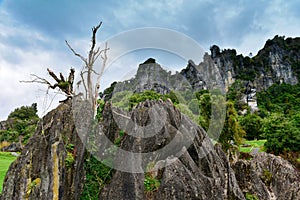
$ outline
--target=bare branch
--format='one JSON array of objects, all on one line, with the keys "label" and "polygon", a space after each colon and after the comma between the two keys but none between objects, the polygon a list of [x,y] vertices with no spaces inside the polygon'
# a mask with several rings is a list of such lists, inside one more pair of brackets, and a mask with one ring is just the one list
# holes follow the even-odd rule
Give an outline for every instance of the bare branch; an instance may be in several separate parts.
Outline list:
[{"label": "bare branch", "polygon": [[65,80],[62,74],[63,73],[60,73],[60,77],[61,81],[65,82]]},{"label": "bare branch", "polygon": [[58,82],[62,81],[55,75],[53,71],[51,71],[48,67],[47,70],[50,76],[54,78],[53,79],[57,82]]},{"label": "bare branch", "polygon": [[92,44],[91,49],[89,55],[90,53],[90,56],[93,54],[96,43],[96,34],[99,28],[101,27],[102,23],[101,21],[97,26],[92,28]]},{"label": "bare branch", "polygon": [[94,93],[95,97],[94,96],[95,100],[95,107],[97,107],[97,99],[100,87],[100,81],[103,74],[104,70],[106,66],[107,58],[107,49],[108,51],[107,45],[108,45],[106,41],[105,46],[105,47],[103,51],[100,52],[103,52],[103,55],[101,55],[102,60],[102,64],[100,72],[100,75],[98,75],[97,82],[95,86],[95,93],[94,91],[95,95]]},{"label": "bare branch", "polygon": [[79,57],[86,65],[88,64],[86,58],[85,58],[74,50],[69,44],[67,40],[65,40],[66,45],[68,46],[70,50],[74,53],[74,55]]}]

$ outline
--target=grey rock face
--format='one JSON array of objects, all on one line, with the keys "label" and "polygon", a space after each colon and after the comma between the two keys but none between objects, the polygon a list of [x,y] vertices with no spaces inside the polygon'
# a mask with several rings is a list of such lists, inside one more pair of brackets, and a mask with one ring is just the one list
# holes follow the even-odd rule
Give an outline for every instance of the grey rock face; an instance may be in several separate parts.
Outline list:
[{"label": "grey rock face", "polygon": [[174,78],[172,78],[171,73],[164,70],[159,64],[151,62],[152,63],[146,63],[140,64],[136,75],[135,78],[122,82],[117,83],[117,84],[114,89],[114,92],[127,91],[127,90],[135,92],[142,92],[146,90],[153,90],[159,93],[164,94],[169,93],[172,88],[171,83]]},{"label": "grey rock face", "polygon": [[[70,100],[68,103],[61,104],[54,110],[48,113],[39,124],[37,129],[26,145],[23,149],[21,154],[16,161],[12,163],[5,177],[1,199],[5,200],[10,199],[67,199],[78,199],[81,192],[84,180],[83,159],[85,149],[80,139],[77,135],[73,119],[72,108]],[[72,156],[74,159],[67,168],[66,163],[67,154],[66,145],[69,144],[74,144],[74,150]]]},{"label": "grey rock face", "polygon": [[281,200],[291,200],[300,199],[300,174],[289,162],[285,160],[280,157],[265,153],[259,153],[250,161],[241,160],[232,165],[235,172],[238,183],[241,189],[244,193],[248,193],[256,195],[259,199],[264,200],[274,199]]},{"label": "grey rock face", "polygon": [[[145,126],[151,122],[149,117],[150,108],[157,105],[161,106],[167,111],[165,124],[156,135],[149,137],[143,138],[126,135],[121,144],[121,148],[125,150],[137,153],[153,152],[157,151],[174,140],[179,140],[176,145],[177,149],[171,149],[176,153],[171,155],[165,152],[156,154],[154,153],[152,157],[141,157],[140,166],[133,166],[131,167],[146,169],[148,163],[155,163],[152,172],[161,183],[157,190],[150,192],[145,191],[144,185],[145,173],[129,173],[120,171],[116,171],[111,181],[101,192],[100,199],[199,199],[245,199],[238,185],[234,174],[225,155],[219,147],[214,148],[212,143],[203,129],[193,123],[184,115],[179,112],[170,102],[154,101],[146,101],[138,105],[133,111],[130,118],[141,126]],[[180,138],[190,137],[191,129],[194,137],[190,146],[181,146]],[[128,123],[128,130],[137,130]],[[107,124],[108,127],[116,127],[113,120],[111,124]],[[114,131],[108,131],[113,135]],[[144,137],[149,132],[146,131]]]},{"label": "grey rock face", "polygon": [[4,147],[1,149],[0,150],[6,152],[18,152],[22,150],[22,145],[19,143],[13,143],[8,146]]},{"label": "grey rock face", "polygon": [[221,52],[219,47],[215,45],[211,47],[211,56],[218,68],[227,89],[235,80],[240,79],[248,81],[247,79],[251,80],[258,92],[266,89],[275,83],[280,83],[284,82],[293,85],[298,84],[297,74],[292,68],[293,63],[299,62],[300,58],[299,59],[300,54],[299,50],[292,47],[289,43],[299,44],[299,38],[292,39],[290,38],[285,40],[281,37],[275,36],[272,40],[268,40],[263,48],[256,56],[251,58],[240,55],[237,55],[235,50],[226,49]]},{"label": "grey rock face", "polygon": [[6,130],[7,128],[7,121],[0,121],[0,130]]},{"label": "grey rock face", "polygon": [[[121,148],[124,150],[137,153],[154,152],[167,145],[179,135],[184,138],[184,135],[189,135],[191,130],[195,130],[195,136],[190,145],[181,147],[179,142],[175,151],[180,153],[171,155],[163,154],[156,154],[152,157],[141,156],[140,162],[136,163],[129,160],[126,161],[132,164],[132,168],[146,169],[149,163],[155,163],[150,173],[160,182],[160,186],[156,189],[150,192],[144,187],[144,182],[147,172],[143,173],[129,173],[120,171],[116,171],[111,181],[100,193],[100,199],[208,199],[245,199],[246,193],[254,195],[261,199],[298,199],[300,191],[300,176],[298,171],[286,161],[279,157],[264,153],[258,153],[252,161],[240,160],[235,163],[231,164],[224,153],[218,145],[214,147],[204,130],[192,122],[184,115],[179,112],[170,102],[154,101],[146,101],[138,105],[128,117],[141,126],[145,126],[151,122],[149,114],[151,106],[160,105],[167,111],[166,125],[155,135],[147,138],[135,137],[126,134],[121,143]],[[110,138],[115,138],[115,134],[119,129],[110,113],[111,108],[107,103],[105,114],[106,118],[111,120],[105,122],[106,126],[106,131],[110,132]],[[135,130],[130,123],[123,123],[127,124],[128,130]],[[189,127],[192,129],[180,129],[182,123],[185,127]],[[143,132],[143,136],[147,136],[147,132]]]}]

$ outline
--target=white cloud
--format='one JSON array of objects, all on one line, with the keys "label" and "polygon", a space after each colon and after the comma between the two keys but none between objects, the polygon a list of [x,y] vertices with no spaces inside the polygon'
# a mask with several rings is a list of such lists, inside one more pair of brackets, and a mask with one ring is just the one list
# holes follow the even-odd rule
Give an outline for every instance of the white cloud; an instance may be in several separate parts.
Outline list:
[{"label": "white cloud", "polygon": [[[300,30],[300,17],[296,8],[300,4],[295,1],[256,1],[252,2],[242,1],[215,1],[211,0],[201,1],[185,1],[181,0],[173,1],[135,1],[103,2],[95,1],[81,5],[76,1],[65,10],[68,1],[57,1],[40,4],[36,2],[4,0],[0,6],[0,102],[1,108],[0,119],[4,119],[14,108],[23,105],[29,105],[34,102],[38,102],[40,111],[41,109],[46,88],[42,86],[26,84],[20,84],[19,80],[30,80],[29,74],[33,73],[47,78],[46,68],[50,67],[55,71],[67,74],[70,67],[82,68],[82,62],[69,51],[62,38],[66,36],[72,47],[80,53],[86,56],[90,42],[90,32],[88,28],[102,18],[105,22],[99,36],[100,40],[114,33],[134,28],[151,27],[151,26],[168,28],[182,31],[186,34],[192,36],[197,42],[205,44],[208,48],[211,44],[216,44],[222,48],[236,48],[238,53],[248,55],[251,51],[254,55],[264,44],[267,39],[273,38],[275,34],[290,36],[299,36]],[[127,59],[123,58],[120,62],[115,63],[116,67],[111,73],[117,77],[116,71],[123,71],[119,67],[136,68],[141,60],[134,56],[128,56]],[[118,51],[123,51],[132,43],[138,42],[135,40],[131,40],[126,44],[111,47]],[[114,76],[107,75],[103,80],[103,85],[109,85]],[[166,40],[164,35],[161,42],[167,42],[180,46],[180,41]],[[185,53],[192,55],[192,59],[197,59],[198,55],[186,49]],[[173,62],[165,62],[164,56],[158,57],[167,64]],[[145,59],[147,55],[137,54]],[[199,54],[199,59],[203,58]]]}]

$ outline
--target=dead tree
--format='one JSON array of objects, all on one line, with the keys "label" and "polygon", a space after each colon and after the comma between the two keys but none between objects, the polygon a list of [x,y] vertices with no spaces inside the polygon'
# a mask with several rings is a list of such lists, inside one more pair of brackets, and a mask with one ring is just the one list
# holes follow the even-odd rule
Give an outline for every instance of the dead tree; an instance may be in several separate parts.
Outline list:
[{"label": "dead tree", "polygon": [[[66,44],[70,50],[84,62],[84,66],[80,73],[81,80],[80,82],[83,86],[85,91],[84,98],[90,102],[95,113],[98,106],[97,102],[100,85],[100,81],[104,71],[106,65],[107,59],[107,52],[109,49],[106,42],[104,48],[100,50],[100,47],[96,47],[96,34],[98,30],[101,27],[102,23],[101,21],[97,26],[92,28],[92,34],[91,47],[88,54],[87,58],[76,52],[66,40]],[[35,78],[30,81],[20,81],[22,82],[39,83],[48,85],[49,88],[54,89],[59,88],[67,97],[67,99],[59,102],[63,102],[73,97],[74,95],[73,85],[74,79],[75,70],[71,67],[69,75],[67,80],[60,72],[59,77],[52,71],[48,68],[47,70],[49,74],[56,82],[55,84],[51,84],[49,81],[34,74],[31,75]],[[94,68],[95,63],[100,56],[102,60],[102,63],[98,72]],[[92,79],[95,74],[97,77],[97,81],[95,84]]]},{"label": "dead tree", "polygon": [[58,88],[59,89],[66,95],[67,99],[59,102],[64,102],[73,97],[74,93],[73,91],[73,87],[75,71],[72,67],[70,70],[70,72],[68,78],[65,78],[62,74],[61,72],[59,75],[59,79],[57,76],[53,71],[48,68],[47,69],[48,73],[56,82],[55,84],[51,84],[49,81],[44,78],[38,76],[34,74],[30,74],[35,78],[33,80],[27,81],[22,81],[20,82],[31,83],[35,83],[46,84],[49,88],[54,89]]},{"label": "dead tree", "polygon": [[[75,51],[68,42],[69,41],[65,41],[70,50],[72,51],[74,55],[78,57],[84,62],[84,66],[80,73],[81,79],[80,83],[83,85],[85,91],[84,98],[90,102],[92,106],[94,111],[96,111],[98,105],[97,103],[98,95],[100,87],[100,80],[103,74],[106,65],[107,59],[107,51],[110,49],[107,47],[107,43],[105,43],[105,47],[101,50],[100,47],[96,47],[96,34],[98,30],[101,27],[102,23],[101,21],[97,26],[92,28],[92,34],[91,47],[90,49],[87,57],[85,57]],[[100,68],[101,69],[97,72],[94,67],[96,62],[99,57],[101,57],[102,61]],[[93,75],[97,75],[97,82],[93,84]]]}]

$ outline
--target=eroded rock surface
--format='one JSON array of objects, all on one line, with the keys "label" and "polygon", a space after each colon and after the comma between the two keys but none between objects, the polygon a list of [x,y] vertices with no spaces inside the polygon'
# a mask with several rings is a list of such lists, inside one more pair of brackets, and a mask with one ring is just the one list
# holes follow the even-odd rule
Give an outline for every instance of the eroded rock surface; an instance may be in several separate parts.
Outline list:
[{"label": "eroded rock surface", "polygon": [[34,134],[23,149],[21,154],[17,159],[10,167],[6,175],[1,200],[22,199],[64,199],[68,200],[73,199],[79,199],[84,181],[83,158],[85,150],[84,146],[77,134],[73,118],[72,107],[71,101],[60,105],[54,110],[48,113],[39,124]]},{"label": "eroded rock surface", "polygon": [[[245,199],[243,194],[238,185],[233,171],[225,155],[219,147],[214,147],[204,130],[178,111],[171,102],[153,101],[147,101],[140,104],[134,109],[129,118],[128,122],[124,122],[127,118],[122,122],[127,132],[121,144],[122,149],[136,153],[155,152],[175,141],[175,145],[171,152],[166,152],[154,153],[150,156],[142,155],[139,161],[137,157],[135,162],[131,162],[133,170],[143,169],[147,169],[147,163],[155,163],[152,172],[160,182],[160,186],[155,190],[150,192],[145,190],[144,185],[145,173],[132,173],[116,171],[111,181],[101,192],[100,199]],[[153,123],[153,119],[151,119],[151,108],[156,106],[160,110],[164,108],[166,117],[161,119],[165,120],[163,125],[157,130],[157,134],[153,135],[151,131],[144,131],[143,133],[145,138],[139,137],[135,138],[129,135],[129,131],[139,130],[131,121],[145,128],[149,123]],[[105,125],[109,127],[116,127],[116,119]],[[191,137],[191,145],[182,145],[182,144]],[[117,166],[123,160],[115,160]],[[112,135],[114,131],[110,131]],[[117,121],[122,121],[118,118]]]},{"label": "eroded rock surface", "polygon": [[258,153],[253,159],[249,161],[241,160],[235,163],[233,166],[239,186],[244,193],[248,193],[256,195],[260,200],[268,200],[272,199],[285,200],[293,200],[300,199],[300,175],[298,171],[287,161],[278,156],[275,156],[271,154],[263,153]]}]

